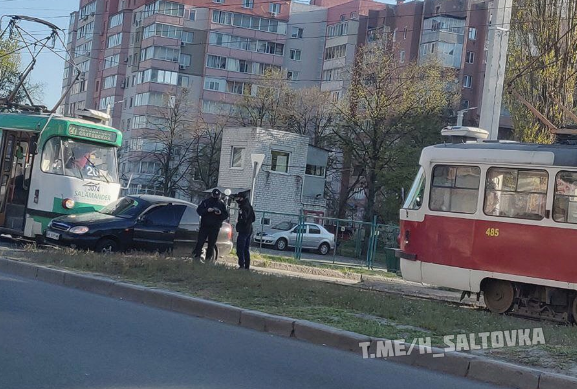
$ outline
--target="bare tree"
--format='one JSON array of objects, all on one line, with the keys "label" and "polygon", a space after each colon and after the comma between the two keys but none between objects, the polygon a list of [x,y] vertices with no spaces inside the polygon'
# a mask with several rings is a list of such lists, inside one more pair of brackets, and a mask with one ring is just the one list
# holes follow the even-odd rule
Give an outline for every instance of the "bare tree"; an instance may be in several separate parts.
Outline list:
[{"label": "bare tree", "polygon": [[287,110],[287,98],[290,93],[290,87],[284,71],[279,69],[268,69],[263,76],[259,78],[250,86],[245,84],[242,95],[235,105],[234,118],[239,125],[249,127],[249,126],[264,127],[279,129],[284,129]]},{"label": "bare tree", "polygon": [[173,96],[165,94],[163,105],[154,111],[154,117],[148,119],[149,129],[144,131],[142,135],[144,140],[140,151],[133,157],[144,163],[151,162],[160,168],[150,176],[148,184],[157,188],[164,196],[174,196],[180,191],[186,189],[186,180],[191,168],[191,153],[194,149],[197,132],[197,123],[195,119],[197,112],[190,103],[187,89],[181,89]]}]

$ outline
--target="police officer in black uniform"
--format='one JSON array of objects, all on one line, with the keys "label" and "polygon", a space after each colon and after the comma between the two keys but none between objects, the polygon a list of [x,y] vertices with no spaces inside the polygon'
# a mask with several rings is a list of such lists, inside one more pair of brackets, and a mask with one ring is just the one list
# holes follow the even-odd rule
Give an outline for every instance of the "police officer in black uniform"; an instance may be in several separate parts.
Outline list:
[{"label": "police officer in black uniform", "polygon": [[253,229],[252,225],[255,220],[255,213],[245,192],[237,194],[235,199],[239,206],[239,211],[238,220],[236,226],[236,230],[238,233],[236,250],[237,252],[239,269],[250,269],[250,246]]},{"label": "police officer in black uniform", "polygon": [[197,212],[201,218],[197,244],[193,252],[193,256],[198,259],[201,255],[204,244],[208,239],[208,245],[206,255],[206,262],[213,258],[214,249],[222,223],[229,217],[225,204],[220,200],[221,192],[217,188],[213,189],[210,197],[201,202],[201,203],[197,208]]}]

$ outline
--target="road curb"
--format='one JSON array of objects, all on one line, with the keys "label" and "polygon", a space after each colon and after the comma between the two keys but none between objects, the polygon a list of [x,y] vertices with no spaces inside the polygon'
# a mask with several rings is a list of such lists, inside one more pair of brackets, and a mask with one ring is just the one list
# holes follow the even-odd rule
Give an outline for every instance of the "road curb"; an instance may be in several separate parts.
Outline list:
[{"label": "road curb", "polygon": [[[378,341],[389,341],[334,328],[326,325],[248,310],[217,302],[186,296],[178,293],[117,281],[112,279],[51,268],[14,260],[0,258],[0,271],[14,275],[116,298],[190,315],[219,321],[277,335],[288,337],[355,353],[361,355],[362,351],[359,343],[371,344],[368,349],[371,357],[375,357]],[[432,355],[443,353],[443,349],[431,348],[427,349],[417,346],[410,355],[387,358],[389,361],[406,364],[458,376],[519,389],[577,389],[577,378],[537,370],[463,353],[447,353],[441,358],[436,358]],[[397,341],[392,341],[395,346],[407,350],[412,345]]]}]

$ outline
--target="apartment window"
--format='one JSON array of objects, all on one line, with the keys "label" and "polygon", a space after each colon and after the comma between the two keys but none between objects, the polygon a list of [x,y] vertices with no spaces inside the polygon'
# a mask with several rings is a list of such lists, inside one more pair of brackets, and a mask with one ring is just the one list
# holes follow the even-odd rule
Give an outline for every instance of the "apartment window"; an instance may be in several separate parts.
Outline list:
[{"label": "apartment window", "polygon": [[561,171],[557,174],[555,191],[553,203],[553,220],[560,223],[568,223],[577,224],[577,172]]},{"label": "apartment window", "polygon": [[108,42],[107,47],[109,48],[117,46],[121,44],[122,40],[122,33],[118,33],[108,37]]},{"label": "apartment window", "polygon": [[281,9],[281,4],[274,3],[270,3],[269,6],[269,12],[274,15],[278,15],[280,13]]},{"label": "apartment window", "polygon": [[121,25],[123,22],[123,13],[119,13],[111,17],[109,23],[109,28],[112,28]]},{"label": "apartment window", "polygon": [[469,29],[468,36],[469,40],[476,40],[477,34],[477,29],[473,27],[469,27]]},{"label": "apartment window", "polygon": [[336,24],[328,26],[327,27],[327,37],[342,36],[347,35],[348,31],[348,22],[343,22]]},{"label": "apartment window", "polygon": [[400,62],[400,63],[404,63],[405,61],[405,51],[400,51],[399,55],[400,59],[399,58]]},{"label": "apartment window", "polygon": [[461,104],[461,108],[464,109],[468,109],[470,105],[470,104],[469,100],[463,100]]},{"label": "apartment window", "polygon": [[540,220],[545,217],[546,201],[547,197],[548,175],[547,171],[539,170],[526,170],[507,168],[490,168],[487,172],[484,211],[486,215],[513,218],[535,220]]},{"label": "apartment window", "polygon": [[433,170],[433,177],[431,185],[431,192],[429,206],[432,211],[450,212],[472,214],[476,212],[477,207],[480,179],[480,168],[475,166],[449,166],[437,165]]},{"label": "apartment window", "polygon": [[113,88],[116,87],[117,79],[117,75],[113,75],[104,78],[103,89]]},{"label": "apartment window", "polygon": [[222,92],[225,92],[226,86],[226,80],[220,79],[210,78],[206,78],[204,82],[204,89],[207,90]]},{"label": "apartment window", "polygon": [[436,6],[435,9],[435,13],[437,16],[440,12],[441,6]]},{"label": "apartment window", "polygon": [[192,43],[193,41],[193,36],[194,38],[193,32],[187,31],[182,31],[181,34],[181,41],[187,43]]},{"label": "apartment window", "polygon": [[242,168],[243,166],[244,152],[245,148],[241,147],[234,147],[233,145],[232,149],[231,158],[231,168]]},{"label": "apartment window", "polygon": [[191,21],[195,21],[196,17],[196,11],[194,10],[190,10],[189,13],[189,20]]},{"label": "apartment window", "polygon": [[214,3],[223,4],[224,4],[224,0],[213,0]]},{"label": "apartment window", "polygon": [[292,27],[291,34],[291,38],[302,38],[303,36],[303,28],[297,27]]},{"label": "apartment window", "polygon": [[226,69],[226,57],[217,56],[213,55],[208,55],[207,57],[207,61],[206,66],[210,68],[221,69]]},{"label": "apartment window", "polygon": [[166,15],[179,17],[183,17],[184,13],[184,5],[180,3],[171,1],[162,0],[158,0],[145,6],[144,13],[144,18],[145,18],[157,13]]},{"label": "apartment window", "polygon": [[342,81],[341,75],[342,69],[343,68],[333,68],[335,69],[324,70],[322,74],[322,80],[325,81]]},{"label": "apartment window", "polygon": [[271,153],[271,171],[279,172],[284,173],[288,173],[289,161],[290,157],[290,153],[282,151],[276,151],[272,150]]},{"label": "apartment window", "polygon": [[405,40],[407,39],[407,35],[408,29],[406,26],[403,31],[403,39]]},{"label": "apartment window", "polygon": [[325,168],[324,166],[320,166],[308,164],[307,163],[305,171],[305,174],[315,176],[324,177],[325,175]]},{"label": "apartment window", "polygon": [[99,105],[99,109],[102,110],[108,109],[107,108],[109,104],[112,108],[113,104],[114,106],[115,96],[108,96],[110,97],[105,97],[100,99]]},{"label": "apartment window", "polygon": [[301,59],[301,50],[297,49],[291,49],[290,52],[290,59],[293,60],[300,61]]},{"label": "apartment window", "polygon": [[338,58],[341,58],[346,56],[346,44],[342,44],[344,45],[334,46],[326,48],[325,53],[324,60],[330,60]]},{"label": "apartment window", "polygon": [[472,76],[468,75],[465,75],[463,81],[463,87],[466,88],[472,88]]},{"label": "apartment window", "polygon": [[474,62],[474,56],[475,58],[474,52],[470,51],[467,51],[466,56],[466,63],[471,64],[475,63]]},{"label": "apartment window", "polygon": [[84,73],[88,72],[89,66],[89,60],[82,62],[78,64],[78,68],[80,71]]},{"label": "apartment window", "polygon": [[228,81],[226,84],[228,94],[229,93],[244,95],[248,95],[251,94],[252,86],[250,83],[241,82],[237,81]]},{"label": "apartment window", "polygon": [[188,67],[191,65],[191,55],[185,54],[180,54],[179,59],[179,63],[181,66]]},{"label": "apartment window", "polygon": [[299,79],[300,73],[301,72],[295,71],[287,71],[287,79],[291,81],[296,81]]},{"label": "apartment window", "polygon": [[256,16],[217,10],[213,10],[212,17],[212,22],[226,25],[230,25],[257,30],[279,34],[283,35],[287,32],[286,28],[287,26],[285,22],[279,22],[278,20],[266,18],[260,18]]},{"label": "apartment window", "polygon": [[187,88],[188,87],[190,86],[190,78],[187,76],[179,75],[178,78],[178,86]]},{"label": "apartment window", "polygon": [[243,0],[242,5],[243,9],[244,8],[252,9],[254,5],[254,0]]}]

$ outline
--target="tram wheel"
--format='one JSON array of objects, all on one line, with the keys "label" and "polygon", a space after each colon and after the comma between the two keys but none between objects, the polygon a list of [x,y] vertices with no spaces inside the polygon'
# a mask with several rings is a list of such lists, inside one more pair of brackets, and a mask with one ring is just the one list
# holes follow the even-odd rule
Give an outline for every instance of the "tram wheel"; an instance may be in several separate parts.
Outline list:
[{"label": "tram wheel", "polygon": [[509,281],[491,279],[486,282],[483,288],[485,305],[491,312],[501,314],[507,312],[512,306],[515,296],[513,284]]}]

